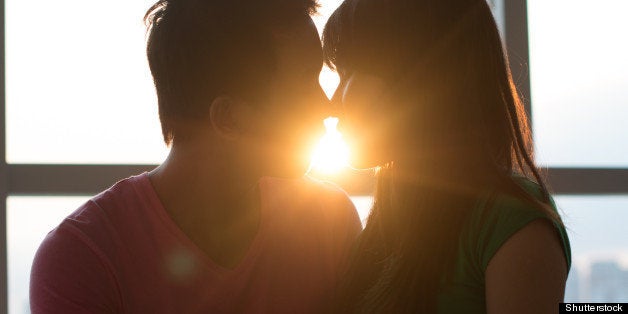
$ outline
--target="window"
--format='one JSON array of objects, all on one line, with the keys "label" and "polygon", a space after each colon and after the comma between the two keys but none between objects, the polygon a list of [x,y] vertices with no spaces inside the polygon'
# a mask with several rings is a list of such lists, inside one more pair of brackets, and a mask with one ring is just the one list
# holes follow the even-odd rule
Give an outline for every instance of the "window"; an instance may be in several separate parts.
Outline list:
[{"label": "window", "polygon": [[[2,27],[4,68],[1,73],[4,96],[0,98],[0,156],[0,202],[0,296],[0,313],[27,313],[27,281],[31,256],[46,232],[91,195],[106,188],[118,179],[150,169],[168,154],[161,138],[153,88],[144,54],[144,29],[141,18],[153,0],[130,1],[112,0],[105,5],[88,1],[1,0],[4,8]],[[624,0],[567,1],[517,0],[489,0],[509,50],[513,74],[530,110],[539,162],[548,167],[550,182],[557,194],[556,199],[564,214],[573,245],[574,267],[569,279],[566,300],[575,301],[628,302],[626,277],[628,242],[617,221],[624,221],[628,207],[628,129],[621,119],[628,116],[628,80],[627,45],[619,38],[625,38],[628,25],[621,15],[628,7]],[[367,188],[350,192],[363,220],[367,215],[372,201]],[[320,16],[314,19],[319,29],[341,0],[321,0]],[[326,69],[321,73],[321,83],[329,96],[335,88],[337,76]]]},{"label": "window", "polygon": [[530,51],[531,95],[534,130],[539,162],[546,165],[556,167],[628,167],[628,125],[624,122],[628,114],[628,62],[625,56],[628,55],[628,41],[619,39],[628,36],[628,21],[623,16],[628,10],[628,2],[619,0],[579,1],[558,0],[554,1],[528,0]]},{"label": "window", "polygon": [[623,40],[628,34],[628,22],[620,15],[628,9],[628,2],[615,0],[589,1],[554,1],[528,0],[527,13],[528,17],[532,121],[538,162],[550,168],[550,175],[554,174],[555,188],[571,195],[556,196],[557,204],[561,207],[572,245],[573,265],[567,285],[566,301],[579,302],[628,302],[628,238],[624,227],[619,222],[628,217],[627,189],[628,177],[628,128],[624,121],[628,114],[628,63],[624,56],[628,54],[628,44]]},{"label": "window", "polygon": [[167,151],[161,137],[156,105],[156,98],[145,54],[143,15],[153,1],[132,1],[114,0],[106,2],[72,0],[46,1],[5,0],[6,30],[5,34],[6,92],[6,157],[8,163],[18,163],[125,164],[158,163],[165,158]]},{"label": "window", "polygon": [[628,234],[625,230],[624,222],[628,220],[628,194],[622,195],[559,195],[554,198],[560,210],[567,228],[572,248],[572,267],[570,271],[565,297],[565,302],[628,302]]}]

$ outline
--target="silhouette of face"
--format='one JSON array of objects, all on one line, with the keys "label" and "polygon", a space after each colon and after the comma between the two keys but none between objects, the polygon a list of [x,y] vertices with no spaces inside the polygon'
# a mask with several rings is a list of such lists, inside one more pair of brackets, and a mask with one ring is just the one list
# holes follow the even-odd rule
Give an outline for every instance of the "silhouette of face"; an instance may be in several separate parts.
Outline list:
[{"label": "silhouette of face", "polygon": [[398,127],[397,123],[402,121],[392,121],[391,117],[395,115],[385,98],[385,83],[380,77],[361,73],[355,73],[350,76],[342,79],[332,99],[334,106],[342,113],[340,121],[340,130],[351,148],[351,163],[354,168],[369,168],[381,165],[392,160],[392,154],[395,149],[394,142],[394,130]]},{"label": "silhouette of face", "polygon": [[252,149],[251,161],[258,164],[263,175],[286,177],[301,177],[309,165],[311,149],[323,133],[323,120],[329,113],[329,102],[319,84],[319,74],[322,67],[322,52],[319,36],[312,20],[308,18],[286,30],[279,31],[276,36],[276,70],[271,85],[269,101],[260,107],[251,123],[249,138]]}]

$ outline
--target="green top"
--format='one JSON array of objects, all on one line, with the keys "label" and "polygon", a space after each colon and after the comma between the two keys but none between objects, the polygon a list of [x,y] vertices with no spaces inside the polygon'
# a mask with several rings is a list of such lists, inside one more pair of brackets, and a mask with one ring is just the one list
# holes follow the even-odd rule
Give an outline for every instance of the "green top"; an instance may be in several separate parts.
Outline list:
[{"label": "green top", "polygon": [[[487,194],[479,200],[461,234],[460,241],[453,279],[453,283],[440,293],[438,303],[438,313],[444,314],[455,313],[486,313],[485,292],[485,273],[488,263],[500,247],[515,233],[533,220],[541,218],[548,219],[547,215],[533,207],[529,203],[514,196],[505,194],[496,195],[494,191]],[[559,224],[553,223],[556,227],[560,236],[568,267],[571,267],[571,256],[569,240],[565,228]],[[540,199],[541,195],[541,188],[535,183],[524,178],[516,177],[519,184],[532,195]],[[552,207],[556,212],[556,206],[552,200]],[[492,195],[493,201],[489,201]]]}]

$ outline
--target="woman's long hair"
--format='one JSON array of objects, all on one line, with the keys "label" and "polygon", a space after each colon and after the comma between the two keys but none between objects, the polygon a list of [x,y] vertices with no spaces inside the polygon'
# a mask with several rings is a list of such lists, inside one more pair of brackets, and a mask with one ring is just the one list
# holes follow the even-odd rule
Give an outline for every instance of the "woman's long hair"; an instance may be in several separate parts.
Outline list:
[{"label": "woman's long hair", "polygon": [[[395,143],[403,147],[390,163],[380,166],[374,204],[365,229],[356,243],[348,271],[339,289],[336,308],[337,312],[435,313],[437,297],[452,275],[461,231],[480,194],[492,189],[520,197],[560,224],[560,217],[549,208],[549,194],[538,168],[534,164],[530,132],[522,103],[516,92],[494,18],[485,0],[346,0],[334,13],[326,25],[323,35],[324,52],[327,64],[336,69],[344,80],[353,73],[372,74],[384,78],[389,90],[379,101],[400,111],[391,125],[399,130]],[[519,174],[537,182],[541,188],[543,196],[540,200],[531,196],[513,179],[513,174]]]}]

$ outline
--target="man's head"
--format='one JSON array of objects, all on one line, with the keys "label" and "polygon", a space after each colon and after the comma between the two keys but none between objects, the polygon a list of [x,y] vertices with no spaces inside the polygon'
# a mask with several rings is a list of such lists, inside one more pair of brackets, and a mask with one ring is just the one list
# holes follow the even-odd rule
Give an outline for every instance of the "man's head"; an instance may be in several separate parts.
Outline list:
[{"label": "man's head", "polygon": [[[309,15],[316,11],[315,0],[160,0],[149,9],[145,17],[148,28],[147,55],[157,92],[163,136],[167,144],[180,143],[197,136],[200,129],[213,131],[237,151],[253,154],[252,161],[267,165],[271,163],[284,164],[304,154],[309,135],[315,126],[322,122],[325,99],[318,83],[318,76],[322,63],[322,55],[318,36]],[[271,169],[269,175],[283,175]]]}]

